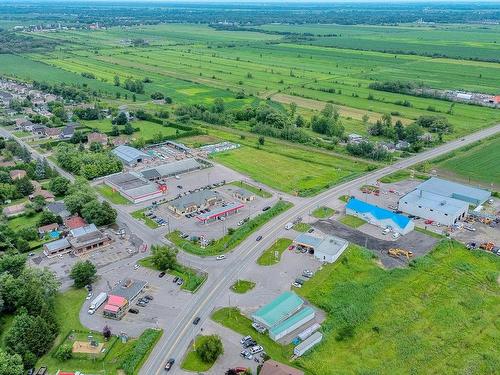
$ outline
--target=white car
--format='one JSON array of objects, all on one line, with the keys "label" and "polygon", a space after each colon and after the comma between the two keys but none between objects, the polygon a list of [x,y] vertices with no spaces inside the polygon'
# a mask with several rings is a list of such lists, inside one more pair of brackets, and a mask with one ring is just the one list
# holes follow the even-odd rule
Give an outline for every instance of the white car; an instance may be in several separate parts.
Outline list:
[{"label": "white car", "polygon": [[134,270],[137,270],[139,267],[139,265],[137,264],[134,265]]},{"label": "white car", "polygon": [[296,282],[293,282],[291,285],[296,288],[301,288],[302,286],[302,285]]},{"label": "white car", "polygon": [[90,300],[93,296],[93,292],[89,292],[87,296],[86,295],[86,300]]},{"label": "white car", "polygon": [[384,235],[385,235],[391,232],[391,229],[389,228],[385,228],[382,233]]},{"label": "white car", "polygon": [[393,239],[398,239],[400,236],[400,234],[396,232],[392,234]]},{"label": "white car", "polygon": [[216,260],[222,260],[226,259],[225,255],[220,255],[216,257]]},{"label": "white car", "polygon": [[95,309],[89,309],[88,312],[89,315],[91,315],[95,313]]},{"label": "white car", "polygon": [[249,352],[253,355],[254,355],[263,351],[263,347],[259,345],[257,345],[255,346],[251,348],[250,348]]}]

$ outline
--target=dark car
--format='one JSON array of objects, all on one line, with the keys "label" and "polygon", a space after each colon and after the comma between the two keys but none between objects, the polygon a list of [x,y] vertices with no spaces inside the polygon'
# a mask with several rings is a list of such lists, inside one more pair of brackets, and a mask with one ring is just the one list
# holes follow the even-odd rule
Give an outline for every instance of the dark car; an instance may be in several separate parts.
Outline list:
[{"label": "dark car", "polygon": [[179,189],[183,189],[183,187],[181,185],[177,185],[178,190]]},{"label": "dark car", "polygon": [[148,300],[150,301],[154,299],[153,296],[149,295],[147,295],[143,297],[143,299]]},{"label": "dark car", "polygon": [[196,317],[193,321],[193,324],[196,325],[200,322],[201,318],[200,317]]},{"label": "dark car", "polygon": [[168,371],[171,369],[175,361],[172,357],[171,359],[168,360],[165,366],[165,370]]},{"label": "dark car", "polygon": [[146,305],[146,303],[145,303],[141,300],[137,302],[136,301],[136,305],[141,307],[145,307]]},{"label": "dark car", "polygon": [[257,342],[253,340],[249,340],[247,341],[243,344],[244,348],[247,348],[252,347],[258,344],[257,343]]},{"label": "dark car", "polygon": [[139,312],[139,310],[134,308],[130,308],[129,311],[130,313],[134,314],[138,314]]},{"label": "dark car", "polygon": [[159,273],[158,277],[160,278],[164,277],[166,273],[163,271]]},{"label": "dark car", "polygon": [[266,211],[270,209],[272,207],[269,206],[267,206],[263,208],[262,211]]},{"label": "dark car", "polygon": [[91,284],[86,285],[85,287],[89,292],[93,290],[93,288]]},{"label": "dark car", "polygon": [[180,277],[177,281],[177,285],[181,286],[184,282],[185,281],[181,278]]},{"label": "dark car", "polygon": [[179,279],[180,278],[176,276],[175,278],[174,276],[173,282],[176,283]]},{"label": "dark car", "polygon": [[256,241],[260,241],[262,238],[263,237],[259,235],[256,239]]}]

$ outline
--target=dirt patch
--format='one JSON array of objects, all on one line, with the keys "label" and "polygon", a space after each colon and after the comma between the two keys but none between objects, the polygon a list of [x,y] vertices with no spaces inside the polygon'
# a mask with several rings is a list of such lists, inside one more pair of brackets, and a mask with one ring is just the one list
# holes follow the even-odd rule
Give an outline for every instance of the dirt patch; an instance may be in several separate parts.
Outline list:
[{"label": "dirt patch", "polygon": [[104,346],[104,344],[100,343],[96,346],[91,346],[89,342],[81,341],[75,341],[72,346],[72,352],[75,353],[95,354],[99,354]]},{"label": "dirt patch", "polygon": [[[283,104],[289,104],[293,102],[299,107],[321,111],[327,103],[323,101],[305,98],[281,93],[278,93],[270,96],[272,100]],[[374,122],[382,117],[382,113],[372,112],[355,108],[339,105],[335,105],[339,110],[340,115],[344,117],[350,117],[361,121],[364,115],[368,115],[370,122]],[[393,121],[400,120],[404,125],[410,124],[414,121],[412,120],[397,116],[392,116]]]},{"label": "dirt patch", "polygon": [[403,257],[399,258],[390,257],[386,252],[391,248],[400,248],[412,251],[415,257],[423,256],[435,247],[438,240],[423,233],[419,232],[413,231],[395,241],[389,241],[378,239],[361,231],[349,227],[337,221],[329,219],[330,220],[320,220],[312,225],[324,233],[336,236],[368,249],[375,253],[379,258],[384,268],[390,268],[403,267],[407,265],[409,260]]}]

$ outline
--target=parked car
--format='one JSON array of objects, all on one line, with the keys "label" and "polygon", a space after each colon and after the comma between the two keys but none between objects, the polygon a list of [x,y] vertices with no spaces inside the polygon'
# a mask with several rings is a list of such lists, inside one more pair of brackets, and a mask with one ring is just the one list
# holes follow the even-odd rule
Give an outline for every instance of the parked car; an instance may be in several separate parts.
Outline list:
[{"label": "parked car", "polygon": [[393,239],[398,239],[400,237],[400,233],[396,232],[395,231],[392,235]]},{"label": "parked car", "polygon": [[240,342],[242,345],[247,341],[252,340],[252,337],[248,335],[248,336],[243,337],[240,341]]},{"label": "parked car", "polygon": [[260,241],[262,238],[262,237],[260,234],[256,239],[256,241]]},{"label": "parked car", "polygon": [[168,360],[165,366],[165,370],[168,371],[171,369],[175,361],[172,357],[171,359]]},{"label": "parked car", "polygon": [[128,311],[133,314],[138,314],[139,312],[139,310],[135,308],[130,308]]},{"label": "parked car", "polygon": [[253,359],[253,355],[248,352],[247,350],[243,350],[240,354],[242,357],[250,360]]},{"label": "parked car", "polygon": [[251,339],[247,341],[243,344],[244,348],[247,348],[252,347],[258,344],[257,343],[255,340]]},{"label": "parked car", "polygon": [[163,278],[164,277],[166,273],[163,271],[161,272],[160,272],[158,276],[159,278]]},{"label": "parked car", "polygon": [[307,232],[308,233],[313,233],[314,232],[314,228],[310,228]]},{"label": "parked car", "polygon": [[177,185],[178,190],[179,189],[183,189],[183,187],[181,185]]},{"label": "parked car", "polygon": [[181,286],[184,282],[185,281],[181,278],[180,277],[177,281],[177,285]]},{"label": "parked car", "polygon": [[263,351],[263,347],[259,345],[257,345],[253,347],[249,350],[252,355],[254,355]]},{"label": "parked car", "polygon": [[140,300],[136,302],[136,305],[141,307],[145,307],[146,306],[146,302],[145,304],[142,300]]},{"label": "parked car", "polygon": [[149,295],[147,295],[142,298],[145,299],[146,299],[150,301],[154,299],[153,296]]},{"label": "parked car", "polygon": [[267,206],[263,208],[262,211],[266,211],[270,209],[272,207],[269,206]]},{"label": "parked car", "polygon": [[303,286],[300,284],[295,282],[294,281],[291,285],[296,288],[300,288]]},{"label": "parked car", "polygon": [[139,267],[139,265],[137,264],[134,265],[134,270],[137,270]]},{"label": "parked car", "polygon": [[196,325],[200,322],[201,318],[200,317],[196,317],[193,321],[193,324]]},{"label": "parked car", "polygon": [[225,255],[220,255],[216,257],[216,260],[222,260],[226,259]]},{"label": "parked car", "polygon": [[313,272],[309,270],[308,271],[307,269],[303,271],[302,276],[306,277],[307,278],[311,278],[313,276]]},{"label": "parked car", "polygon": [[89,292],[93,290],[93,288],[91,284],[87,284],[85,287]]},{"label": "parked car", "polygon": [[179,277],[175,276],[173,280],[174,284],[175,282],[176,284],[179,279]]},{"label": "parked car", "polygon": [[89,292],[87,296],[86,295],[86,300],[90,300],[93,296],[93,292]]},{"label": "parked car", "polygon": [[382,233],[384,235],[385,235],[391,232],[391,229],[387,227],[387,228],[384,229]]}]

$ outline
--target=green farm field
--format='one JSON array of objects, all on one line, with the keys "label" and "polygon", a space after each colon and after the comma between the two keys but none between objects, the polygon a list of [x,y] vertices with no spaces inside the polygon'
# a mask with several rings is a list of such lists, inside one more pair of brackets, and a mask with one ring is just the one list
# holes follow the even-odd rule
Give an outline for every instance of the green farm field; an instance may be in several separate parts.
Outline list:
[{"label": "green farm field", "polygon": [[327,320],[323,324],[324,340],[314,350],[294,362],[312,375],[326,375],[344,373],[391,373],[395,374],[428,373],[456,374],[466,372],[470,369],[479,374],[496,373],[500,367],[495,344],[500,337],[496,326],[499,310],[498,306],[500,263],[495,255],[467,250],[463,245],[443,241],[428,255],[413,262],[409,268],[404,269],[384,270],[377,265],[371,253],[351,245],[338,262],[326,266],[296,292],[327,312]]},{"label": "green farm field", "polygon": [[466,182],[476,182],[490,189],[492,185],[499,189],[500,185],[500,137],[488,139],[475,144],[471,147],[467,147],[456,151],[440,158],[433,164],[432,168],[436,168],[442,174],[458,178]]}]

